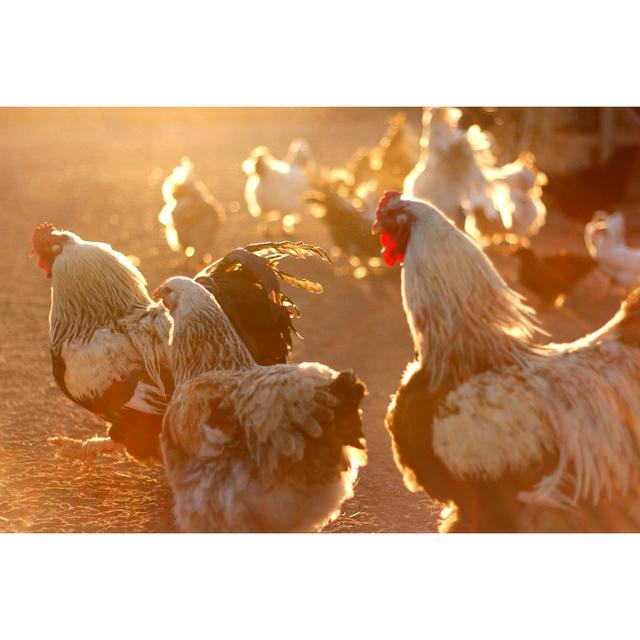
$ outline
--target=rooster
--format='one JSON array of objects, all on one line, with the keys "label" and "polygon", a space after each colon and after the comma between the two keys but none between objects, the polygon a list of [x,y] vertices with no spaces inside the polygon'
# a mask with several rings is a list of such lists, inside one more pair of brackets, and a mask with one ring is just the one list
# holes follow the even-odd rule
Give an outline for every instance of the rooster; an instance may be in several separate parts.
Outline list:
[{"label": "rooster", "polygon": [[251,215],[259,220],[261,229],[265,233],[269,231],[271,223],[280,221],[285,232],[291,232],[300,216],[305,210],[304,193],[312,189],[313,167],[307,142],[303,140],[293,140],[290,146],[285,161],[280,161],[274,158],[266,146],[256,147],[242,165],[247,177],[245,188],[245,199]]},{"label": "rooster", "polygon": [[626,292],[640,284],[640,249],[627,246],[625,238],[625,220],[622,212],[616,212],[610,215],[603,211],[596,211],[593,216],[592,221],[585,225],[585,243],[590,254],[597,263],[600,269],[608,278],[613,287]]},{"label": "rooster", "polygon": [[477,243],[457,229],[441,212],[426,203],[389,192],[380,201],[372,231],[378,232],[387,264],[402,263],[402,297],[416,352],[416,360],[409,365],[387,412],[386,425],[392,439],[395,460],[410,490],[423,490],[443,506],[441,531],[640,531],[640,289],[629,296],[613,319],[596,332],[570,344],[540,344],[534,338],[539,329],[534,311],[525,305],[520,295],[508,287]]},{"label": "rooster", "polygon": [[343,501],[352,496],[358,468],[367,461],[359,407],[366,388],[350,371],[339,373],[317,363],[269,366],[258,366],[213,296],[193,280],[175,276],[160,286],[155,295],[163,301],[173,316],[173,329],[170,347],[172,368],[177,388],[164,419],[161,443],[167,477],[174,494],[174,512],[178,527],[187,532],[317,531],[338,515]]},{"label": "rooster", "polygon": [[[148,295],[145,278],[124,256],[106,244],[85,241],[75,234],[45,223],[34,229],[32,254],[39,257],[38,264],[52,280],[52,300],[50,316],[50,348],[54,378],[62,391],[74,402],[109,422],[108,438],[91,442],[104,451],[115,445],[123,445],[129,454],[140,460],[159,458],[158,436],[164,411],[173,389],[168,353],[170,319],[163,306]],[[280,291],[278,278],[311,291],[320,292],[321,286],[279,271],[278,262],[287,255],[327,257],[322,250],[302,243],[255,244],[232,252],[195,277],[216,296],[256,360],[265,365],[285,362],[291,346],[292,320],[298,313],[291,300]]]},{"label": "rooster", "polygon": [[162,189],[165,204],[158,217],[165,228],[165,236],[172,251],[183,252],[189,258],[193,256],[201,263],[210,262],[213,243],[220,227],[225,218],[224,208],[209,192],[204,184],[193,175],[193,164],[186,156],[165,180]]}]

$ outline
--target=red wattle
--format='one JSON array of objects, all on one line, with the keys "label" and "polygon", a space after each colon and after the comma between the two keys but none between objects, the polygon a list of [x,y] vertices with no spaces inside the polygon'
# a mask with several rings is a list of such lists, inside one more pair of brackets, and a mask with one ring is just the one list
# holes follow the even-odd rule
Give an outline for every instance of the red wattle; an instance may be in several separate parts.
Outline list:
[{"label": "red wattle", "polygon": [[382,232],[380,235],[380,239],[382,247],[382,255],[385,262],[388,266],[392,266],[403,261],[403,254],[399,251],[398,244],[395,238],[388,233]]},{"label": "red wattle", "polygon": [[40,256],[38,262],[38,267],[44,270],[48,278],[52,277],[51,276],[51,270],[48,263],[43,256]]}]

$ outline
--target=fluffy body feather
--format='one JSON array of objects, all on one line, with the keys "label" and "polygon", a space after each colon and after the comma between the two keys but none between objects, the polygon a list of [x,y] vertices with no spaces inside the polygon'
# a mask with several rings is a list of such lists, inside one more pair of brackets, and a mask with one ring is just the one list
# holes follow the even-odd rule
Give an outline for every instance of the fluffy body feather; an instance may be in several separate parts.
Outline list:
[{"label": "fluffy body feather", "polygon": [[174,493],[174,513],[181,530],[194,532],[283,531],[316,531],[338,515],[342,502],[352,495],[358,468],[366,462],[359,407],[365,388],[351,372],[338,373],[318,363],[264,367],[255,363],[212,296],[188,279],[172,278],[163,287],[161,294],[173,310],[174,326],[170,350],[178,388],[165,417],[161,439],[167,477]]},{"label": "fluffy body feather", "polygon": [[534,313],[505,283],[477,244],[454,227],[439,211],[425,203],[396,196],[390,198],[379,208],[378,229],[398,234],[397,225],[406,221],[412,227],[404,250],[403,299],[418,358],[408,368],[387,413],[386,424],[392,438],[395,459],[410,490],[423,490],[444,506],[442,530],[471,531],[640,531],[639,488],[640,446],[640,290],[634,292],[611,321],[596,333],[568,345],[540,344],[534,338],[538,326]]},{"label": "fluffy body feather", "polygon": [[158,217],[160,222],[164,225],[166,238],[171,249],[177,252],[183,252],[188,256],[195,256],[198,260],[207,262],[213,252],[213,246],[220,226],[226,217],[223,207],[209,192],[204,184],[193,175],[193,165],[188,158],[183,158],[181,162],[165,180],[162,189],[165,204]]},{"label": "fluffy body feather", "polygon": [[247,177],[245,188],[245,199],[251,215],[259,220],[263,228],[267,229],[270,222],[279,220],[284,216],[296,216],[305,212],[304,194],[312,188],[312,168],[308,144],[302,140],[294,140],[291,144],[285,161],[280,161],[274,158],[266,146],[256,147],[242,165]]},{"label": "fluffy body feather", "polygon": [[602,211],[596,211],[591,222],[585,225],[585,243],[592,258],[597,261],[599,267],[609,278],[613,284],[627,291],[640,284],[640,249],[630,247],[626,244],[624,215],[620,211],[609,215]]}]

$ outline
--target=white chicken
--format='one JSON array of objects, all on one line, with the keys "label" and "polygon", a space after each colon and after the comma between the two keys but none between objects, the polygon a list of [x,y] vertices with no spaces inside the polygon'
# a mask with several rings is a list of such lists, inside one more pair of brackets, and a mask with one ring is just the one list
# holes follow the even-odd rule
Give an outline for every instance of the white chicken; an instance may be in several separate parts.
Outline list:
[{"label": "white chicken", "polygon": [[350,371],[339,373],[317,363],[265,366],[257,365],[217,303],[205,289],[190,279],[174,276],[156,291],[174,317],[170,356],[177,388],[164,419],[161,444],[167,477],[174,494],[174,512],[179,528],[188,532],[317,531],[337,516],[343,501],[352,495],[358,469],[367,461],[359,407],[365,388]]},{"label": "white chicken", "polygon": [[616,212],[610,215],[603,211],[598,211],[594,213],[592,221],[585,225],[585,243],[590,254],[597,262],[600,270],[607,276],[614,287],[628,293],[631,289],[640,284],[640,249],[627,246],[625,238],[625,221],[623,212]]},{"label": "white chicken", "polygon": [[418,163],[405,179],[403,190],[409,196],[426,200],[433,203],[459,227],[463,228],[467,215],[479,209],[483,210],[487,218],[498,220],[499,214],[492,201],[490,183],[483,172],[483,167],[494,163],[489,139],[475,126],[466,131],[457,128],[463,112],[453,108],[426,108],[423,112],[423,130],[420,142],[421,152]]},{"label": "white chicken", "polygon": [[379,205],[374,231],[379,232],[387,264],[402,263],[402,297],[417,357],[409,366],[387,412],[386,425],[392,439],[395,458],[407,487],[414,491],[423,490],[442,505],[442,530],[471,531],[640,531],[640,288],[630,295],[615,316],[599,330],[570,344],[544,344],[533,338],[539,330],[536,315],[517,292],[509,288],[476,242],[456,228],[442,213],[425,202],[409,199],[398,193],[387,193]]},{"label": "white chicken", "polygon": [[420,160],[405,180],[404,191],[407,195],[429,201],[482,245],[506,241],[527,246],[529,238],[538,232],[545,220],[546,210],[541,198],[542,188],[547,178],[536,168],[532,154],[524,153],[514,162],[501,166],[497,165],[488,135],[475,125],[466,130],[458,128],[462,112],[453,108],[424,109]]},{"label": "white chicken", "polygon": [[109,437],[93,444],[103,443],[105,450],[117,444],[125,446],[131,455],[144,461],[159,455],[158,438],[163,414],[172,390],[172,383],[168,357],[170,319],[164,308],[148,296],[145,278],[122,254],[103,243],[85,241],[75,234],[46,223],[34,229],[32,255],[39,257],[38,264],[52,280],[50,323],[50,349],[53,375],[62,392],[74,402],[109,422]]},{"label": "white chicken", "polygon": [[207,263],[211,261],[214,249],[214,244],[220,226],[225,220],[224,208],[209,192],[204,183],[195,177],[191,160],[186,156],[165,180],[161,188],[165,203],[157,219],[164,225],[167,242],[173,251],[182,252],[189,258],[194,256],[200,263]]},{"label": "white chicken", "polygon": [[245,188],[245,198],[250,214],[259,221],[262,232],[268,233],[272,223],[280,222],[284,231],[288,233],[292,232],[301,216],[307,210],[303,195],[312,189],[313,167],[308,143],[300,139],[292,140],[285,161],[280,161],[273,157],[266,146],[261,146],[254,149],[242,165],[247,177]]},{"label": "white chicken", "polygon": [[486,174],[492,178],[492,191],[494,203],[500,214],[505,227],[504,234],[498,233],[498,239],[504,238],[507,242],[525,247],[530,247],[529,238],[535,235],[545,223],[546,217],[546,208],[542,200],[542,186],[548,182],[546,176],[535,167],[535,162],[532,154],[524,151],[517,160],[501,167],[485,169]]}]

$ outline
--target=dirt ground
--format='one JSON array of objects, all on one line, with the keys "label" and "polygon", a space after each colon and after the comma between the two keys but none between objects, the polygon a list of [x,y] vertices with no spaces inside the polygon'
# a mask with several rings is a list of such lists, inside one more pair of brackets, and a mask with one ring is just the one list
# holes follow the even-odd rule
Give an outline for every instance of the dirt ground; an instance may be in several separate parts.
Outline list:
[{"label": "dirt ground", "polygon": [[[213,252],[217,256],[237,246],[261,240],[244,204],[242,163],[253,147],[265,143],[280,158],[292,137],[306,137],[319,163],[335,167],[345,162],[357,146],[376,144],[393,109],[104,109],[0,110],[0,264],[4,285],[0,291],[2,347],[0,357],[0,532],[172,532],[171,497],[160,467],[144,467],[120,455],[100,458],[89,473],[67,459],[56,458],[46,438],[59,433],[81,438],[104,433],[103,423],[65,398],[52,379],[48,350],[49,282],[28,255],[33,227],[44,220],[74,231],[85,239],[106,241],[125,254],[137,256],[151,288],[180,271],[179,261],[166,245],[157,215],[162,205],[160,189],[164,177],[183,155],[190,155],[199,176],[227,209],[228,217]],[[323,282],[324,294],[317,296],[298,291],[291,292],[303,314],[296,326],[305,338],[294,343],[293,361],[318,360],[334,368],[354,368],[370,389],[363,405],[370,460],[356,487],[356,496],[344,505],[341,517],[327,529],[340,532],[434,532],[436,509],[425,496],[407,492],[395,467],[383,421],[388,402],[413,351],[400,299],[399,268],[359,281],[342,272],[340,260],[333,265],[315,262],[289,264],[291,270]],[[602,325],[620,305],[596,274],[584,281],[561,309],[540,313],[543,324],[555,342],[574,339]],[[581,226],[550,210],[547,224],[533,244],[543,254],[564,248],[584,252]],[[328,235],[321,221],[308,216],[296,229],[298,239],[329,247]],[[503,275],[513,284],[515,263],[511,257],[491,252]],[[404,109],[416,130],[420,120],[419,109]]]}]

